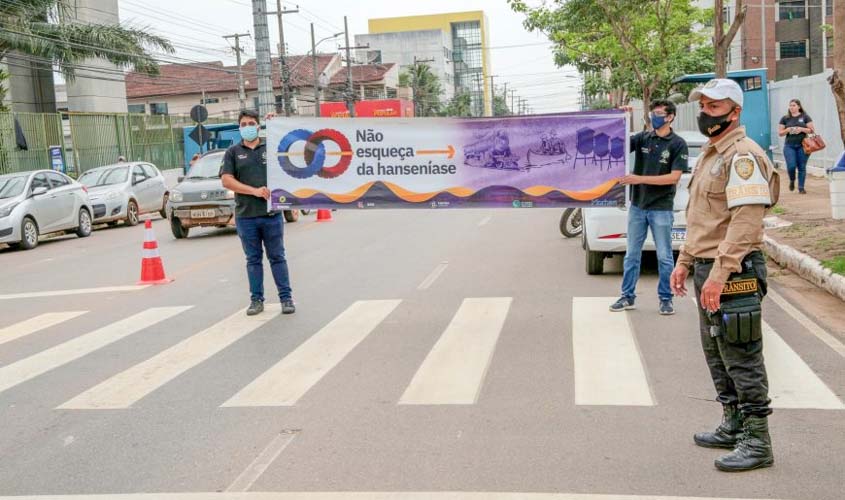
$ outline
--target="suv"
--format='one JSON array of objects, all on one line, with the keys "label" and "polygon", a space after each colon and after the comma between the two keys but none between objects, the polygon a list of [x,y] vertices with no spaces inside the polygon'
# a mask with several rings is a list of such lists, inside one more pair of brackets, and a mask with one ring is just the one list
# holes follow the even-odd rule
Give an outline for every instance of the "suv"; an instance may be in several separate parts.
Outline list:
[{"label": "suv", "polygon": [[[223,187],[220,173],[225,151],[220,149],[205,153],[190,169],[186,177],[180,177],[176,186],[171,189],[166,210],[170,217],[171,232],[176,239],[186,238],[191,227],[226,227],[234,224],[235,204],[235,193]],[[287,222],[296,222],[300,213],[296,210],[287,210],[283,213]]]},{"label": "suv", "polygon": [[[585,250],[586,272],[591,275],[603,274],[604,268],[604,259],[615,254],[624,254],[627,248],[627,207],[623,206],[616,208],[584,208],[582,212],[582,246]],[[708,140],[705,136],[696,131],[676,131],[688,144],[690,171],[683,174],[679,180],[674,200],[674,225],[672,231],[672,249],[677,252],[685,241],[686,235],[686,226],[685,211],[689,197],[687,187],[691,179],[693,168],[703,146]],[[650,230],[643,247],[643,251],[656,251]]]}]

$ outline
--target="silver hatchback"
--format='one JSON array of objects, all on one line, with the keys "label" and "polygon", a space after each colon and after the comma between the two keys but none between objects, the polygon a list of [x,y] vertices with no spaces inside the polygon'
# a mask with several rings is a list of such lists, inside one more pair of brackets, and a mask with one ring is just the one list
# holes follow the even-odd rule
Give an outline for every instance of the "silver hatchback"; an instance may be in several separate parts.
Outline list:
[{"label": "silver hatchback", "polygon": [[147,213],[159,213],[162,217],[166,217],[165,209],[168,193],[164,177],[153,164],[142,162],[125,162],[91,169],[79,177],[79,182],[87,187],[94,212],[94,222],[116,224],[121,221],[130,226],[138,224],[140,215]]},{"label": "silver hatchback", "polygon": [[63,174],[48,170],[0,175],[0,243],[5,243],[10,246],[31,249],[38,245],[39,235],[58,232],[74,232],[80,237],[86,237],[91,234],[92,224],[92,210],[88,195],[84,186]]}]

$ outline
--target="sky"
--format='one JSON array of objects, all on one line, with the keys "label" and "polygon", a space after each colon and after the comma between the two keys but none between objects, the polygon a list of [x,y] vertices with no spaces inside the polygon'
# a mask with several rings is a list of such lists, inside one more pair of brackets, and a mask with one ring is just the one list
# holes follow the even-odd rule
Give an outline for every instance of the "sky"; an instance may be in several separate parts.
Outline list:
[{"label": "sky", "polygon": [[[285,36],[289,54],[302,54],[310,50],[310,23],[314,23],[317,40],[343,30],[343,15],[348,17],[351,43],[355,43],[351,35],[367,33],[368,18],[389,17],[475,10],[482,10],[486,13],[490,38],[491,73],[497,86],[508,81],[508,89],[516,89],[516,95],[526,100],[536,113],[578,110],[580,79],[573,68],[558,68],[554,65],[550,44],[544,34],[527,32],[522,25],[523,15],[512,11],[505,0],[427,0],[423,1],[379,0],[306,0],[299,2],[283,2],[283,9],[299,9],[299,13],[285,15]],[[230,41],[224,40],[222,35],[253,32],[251,0],[118,0],[121,24],[145,27],[172,40],[179,61],[222,61],[227,64],[236,64]],[[278,33],[276,18],[271,16],[268,23],[275,56]],[[343,37],[336,42],[326,41],[320,47],[320,52],[329,52],[342,45]],[[249,38],[243,42],[247,57],[254,57],[254,44]],[[268,10],[275,10],[275,0],[268,0]]]}]

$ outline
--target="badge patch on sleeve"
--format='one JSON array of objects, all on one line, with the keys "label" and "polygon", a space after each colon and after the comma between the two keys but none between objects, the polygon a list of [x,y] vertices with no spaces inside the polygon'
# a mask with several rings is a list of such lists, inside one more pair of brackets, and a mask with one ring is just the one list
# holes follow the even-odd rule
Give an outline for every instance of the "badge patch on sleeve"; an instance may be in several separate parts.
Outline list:
[{"label": "badge patch on sleeve", "polygon": [[725,190],[728,209],[744,205],[771,205],[771,198],[768,184],[756,159],[751,154],[741,155],[734,155],[729,173],[729,179]]}]

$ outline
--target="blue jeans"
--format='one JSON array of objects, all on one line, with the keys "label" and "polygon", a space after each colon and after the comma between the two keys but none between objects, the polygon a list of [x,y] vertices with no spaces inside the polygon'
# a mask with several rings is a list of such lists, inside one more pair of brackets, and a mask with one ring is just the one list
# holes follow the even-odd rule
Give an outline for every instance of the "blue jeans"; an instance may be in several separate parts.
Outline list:
[{"label": "blue jeans", "polygon": [[804,189],[806,174],[806,167],[809,156],[804,152],[802,144],[790,144],[786,143],[784,147],[784,156],[790,181],[796,181],[796,171],[797,169],[798,185],[799,190]]},{"label": "blue jeans", "polygon": [[673,210],[643,210],[631,204],[628,217],[627,242],[627,250],[625,255],[623,269],[622,296],[634,300],[636,296],[635,291],[641,268],[642,249],[650,226],[657,253],[659,276],[658,295],[661,300],[670,300],[673,296],[670,286],[670,276],[674,267],[674,261],[672,249],[671,233],[674,220]]},{"label": "blue jeans", "polygon": [[247,270],[251,297],[253,301],[264,301],[263,272],[263,257],[262,244],[266,250],[272,273],[278,292],[281,301],[292,299],[292,291],[290,285],[289,273],[285,255],[283,239],[283,222],[281,213],[270,216],[236,218],[236,227],[246,256]]}]

